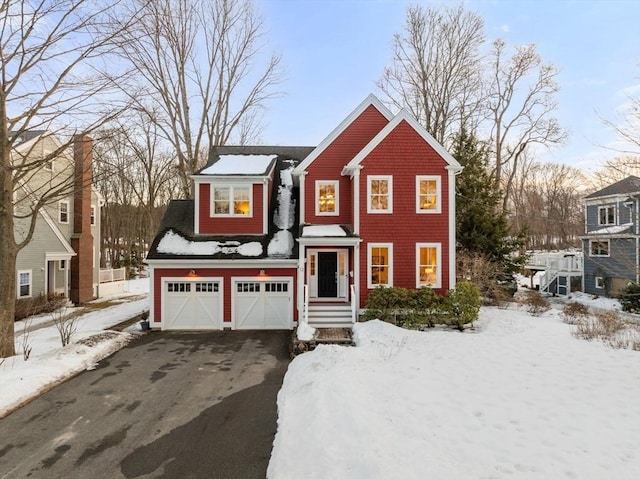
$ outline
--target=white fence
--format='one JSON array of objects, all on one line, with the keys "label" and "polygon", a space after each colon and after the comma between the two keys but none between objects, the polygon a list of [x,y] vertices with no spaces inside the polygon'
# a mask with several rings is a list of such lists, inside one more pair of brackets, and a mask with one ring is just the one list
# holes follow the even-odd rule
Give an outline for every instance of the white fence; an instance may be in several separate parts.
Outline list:
[{"label": "white fence", "polygon": [[99,283],[108,283],[116,281],[124,281],[126,277],[126,268],[120,268],[118,269],[101,269],[99,273]]}]

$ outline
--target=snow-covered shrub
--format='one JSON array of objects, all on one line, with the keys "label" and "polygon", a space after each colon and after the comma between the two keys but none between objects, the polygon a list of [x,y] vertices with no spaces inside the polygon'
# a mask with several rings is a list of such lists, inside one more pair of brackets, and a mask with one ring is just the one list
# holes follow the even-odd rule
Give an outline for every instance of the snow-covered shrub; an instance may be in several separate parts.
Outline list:
[{"label": "snow-covered shrub", "polygon": [[575,302],[570,302],[565,304],[562,311],[562,317],[564,322],[568,324],[576,324],[581,322],[585,320],[589,315],[589,308],[585,305],[581,303]]},{"label": "snow-covered shrub", "polygon": [[528,290],[518,301],[525,306],[528,313],[532,315],[539,315],[547,311],[551,308],[549,301],[545,298],[537,291],[532,290]]},{"label": "snow-covered shrub", "polygon": [[636,282],[630,282],[622,291],[619,298],[622,305],[623,312],[624,311],[635,313],[640,312],[640,284]]}]

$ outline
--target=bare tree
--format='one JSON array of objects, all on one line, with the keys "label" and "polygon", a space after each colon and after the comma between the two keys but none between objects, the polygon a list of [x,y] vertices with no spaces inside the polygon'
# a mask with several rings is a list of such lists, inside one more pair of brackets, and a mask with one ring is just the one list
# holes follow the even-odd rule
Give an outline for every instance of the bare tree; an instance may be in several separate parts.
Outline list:
[{"label": "bare tree", "polygon": [[[516,46],[513,54],[509,57],[509,48],[503,40],[495,40],[493,46],[490,67],[490,74],[485,95],[491,130],[492,151],[494,155],[493,178],[497,189],[503,188],[504,194],[503,210],[506,211],[518,165],[527,149],[535,145],[549,146],[563,142],[567,135],[552,114],[556,107],[554,96],[560,89],[556,81],[558,70],[552,65],[544,64],[534,45]],[[503,175],[507,166],[509,174]]]},{"label": "bare tree", "polygon": [[465,11],[463,7],[426,8],[416,5],[408,8],[403,31],[394,35],[392,64],[385,69],[377,85],[391,104],[399,108],[407,108],[424,126],[435,139],[443,144],[464,127],[469,131],[475,131],[480,102],[481,64],[479,50],[484,41],[483,20],[475,13]]},{"label": "bare tree", "polygon": [[[48,204],[69,193],[73,180],[72,174],[57,176],[44,184],[36,181],[38,173],[70,146],[74,135],[90,133],[105,121],[118,113],[118,106],[114,97],[104,100],[111,91],[111,81],[102,73],[109,62],[109,54],[121,28],[127,28],[136,16],[128,15],[126,23],[114,29],[111,21],[120,1],[114,0],[100,4],[87,0],[56,0],[52,1],[0,0],[0,7],[0,170],[0,357],[15,355],[14,334],[14,318],[16,295],[15,267],[18,252],[28,244],[34,233],[38,212]],[[15,149],[25,133],[33,129],[53,131],[62,142],[52,151],[33,156],[29,151],[19,154]],[[16,220],[26,221],[26,228],[17,240],[15,233]],[[18,196],[18,204],[14,205],[14,195]]]},{"label": "bare tree", "polygon": [[190,176],[202,163],[201,151],[205,151],[205,159],[213,146],[226,144],[235,133],[242,142],[252,138],[258,132],[260,115],[268,100],[279,94],[273,89],[282,79],[280,56],[273,54],[260,66],[263,42],[263,21],[255,11],[251,0],[157,0],[150,2],[134,0],[144,11],[144,19],[122,45],[122,54],[139,73],[139,90],[133,90],[139,109],[146,111],[158,127],[162,135],[175,149],[183,193],[189,197],[191,188]]}]

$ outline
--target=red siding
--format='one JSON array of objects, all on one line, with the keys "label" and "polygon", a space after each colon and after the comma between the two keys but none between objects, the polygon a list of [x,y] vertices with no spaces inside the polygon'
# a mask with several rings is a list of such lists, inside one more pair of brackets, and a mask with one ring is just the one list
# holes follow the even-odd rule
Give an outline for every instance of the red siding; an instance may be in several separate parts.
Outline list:
[{"label": "red siding", "polygon": [[[268,279],[269,276],[276,277],[293,277],[293,300],[292,304],[294,321],[297,321],[297,308],[295,308],[297,293],[297,268],[276,268],[272,267],[242,268],[235,269],[207,268],[201,268],[194,264],[193,268],[196,270],[199,277],[223,277],[223,321],[230,324],[232,322],[231,309],[231,298],[232,292],[231,277],[259,277],[260,269],[266,269],[269,274],[260,278]],[[159,324],[161,321],[162,278],[184,278],[195,279],[188,276],[189,272],[192,268],[188,268],[158,268],[154,269],[154,314],[152,320],[153,323]]]},{"label": "red siding", "polygon": [[211,203],[210,195],[211,191],[210,184],[206,183],[202,183],[199,187],[200,210],[199,213],[199,230],[200,234],[223,234],[227,235],[240,234],[263,234],[263,227],[264,217],[263,210],[264,206],[263,195],[263,184],[253,184],[253,194],[252,217],[247,218],[243,217],[210,217]]},{"label": "red siding", "polygon": [[[307,174],[305,178],[305,222],[313,224],[353,224],[353,213],[351,183],[349,176],[342,176],[341,173],[344,166],[357,155],[376,134],[389,122],[374,106],[370,105],[367,109],[346,128],[314,161],[307,169]],[[339,216],[315,216],[315,184],[316,180],[339,180]]]},{"label": "red siding", "polygon": [[[441,294],[447,291],[449,283],[449,235],[448,174],[446,161],[404,120],[363,160],[360,176],[360,236],[364,239],[360,251],[360,306],[364,307],[370,290],[367,289],[367,243],[393,243],[393,286],[415,289],[416,285],[416,243],[441,243],[441,259],[442,265],[441,288],[434,290]],[[391,175],[393,179],[393,214],[367,214],[367,175]],[[440,214],[416,214],[416,177],[422,175],[441,175],[441,202],[442,208]]]}]

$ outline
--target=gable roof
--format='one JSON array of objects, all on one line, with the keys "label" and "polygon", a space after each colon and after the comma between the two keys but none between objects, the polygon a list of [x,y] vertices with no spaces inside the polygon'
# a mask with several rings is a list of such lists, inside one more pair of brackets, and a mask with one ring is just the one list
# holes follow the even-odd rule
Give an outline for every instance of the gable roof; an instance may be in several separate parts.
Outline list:
[{"label": "gable roof", "polygon": [[426,130],[407,110],[403,109],[343,168],[343,175],[351,174],[370,153],[403,121],[406,121],[448,164],[455,171],[459,171],[463,168],[452,155],[438,142],[429,134]]},{"label": "gable roof", "polygon": [[372,106],[378,110],[387,120],[391,120],[394,116],[387,107],[374,95],[370,94],[312,151],[293,171],[293,175],[299,175],[303,173],[316,158],[346,130],[348,126],[352,124],[368,107]]},{"label": "gable roof", "polygon": [[640,193],[640,178],[635,176],[630,176],[591,194],[585,197],[585,199],[597,198],[601,197],[636,193]]}]

